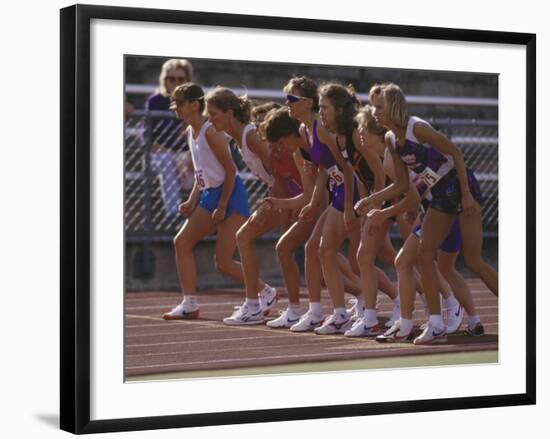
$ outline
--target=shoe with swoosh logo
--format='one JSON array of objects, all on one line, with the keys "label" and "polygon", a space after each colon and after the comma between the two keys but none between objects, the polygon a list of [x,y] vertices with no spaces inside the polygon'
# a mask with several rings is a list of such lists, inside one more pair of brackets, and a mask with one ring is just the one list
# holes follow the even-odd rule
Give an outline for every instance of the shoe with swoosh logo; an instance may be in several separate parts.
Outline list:
[{"label": "shoe with swoosh logo", "polygon": [[264,314],[264,316],[268,316],[273,306],[277,303],[279,299],[279,295],[276,289],[266,284],[264,288],[258,295],[260,303],[261,308]]},{"label": "shoe with swoosh logo", "polygon": [[463,318],[464,314],[464,309],[459,303],[458,306],[454,308],[447,309],[447,334],[451,334],[458,331],[462,323]]},{"label": "shoe with swoosh logo", "polygon": [[371,337],[376,336],[380,334],[380,326],[377,322],[373,324],[368,324],[366,317],[356,320],[352,327],[343,334],[347,337]]},{"label": "shoe with swoosh logo", "polygon": [[408,342],[412,341],[413,337],[413,331],[411,330],[408,334],[404,334],[400,332],[401,328],[401,321],[397,320],[392,327],[383,334],[376,337],[376,341],[380,343],[389,343]]},{"label": "shoe with swoosh logo", "polygon": [[445,326],[438,328],[434,327],[429,321],[423,331],[419,336],[414,339],[413,343],[416,345],[423,345],[441,343],[447,343],[447,334]]},{"label": "shoe with swoosh logo", "polygon": [[280,312],[280,316],[277,318],[269,321],[265,324],[271,328],[289,328],[295,324],[299,322],[301,315],[296,313],[288,308],[285,310]]},{"label": "shoe with swoosh logo", "polygon": [[352,323],[351,318],[347,312],[342,313],[344,314],[338,314],[334,313],[320,326],[313,331],[319,335],[327,335],[340,333],[344,333],[351,328]]},{"label": "shoe with swoosh logo", "polygon": [[262,324],[264,321],[264,316],[262,311],[260,307],[257,307],[257,311],[252,309],[245,303],[240,307],[229,317],[224,318],[223,321],[226,325],[233,326]]},{"label": "shoe with swoosh logo", "polygon": [[325,319],[325,315],[317,315],[310,311],[303,314],[298,322],[290,327],[290,332],[309,332],[314,331],[314,329],[322,325]]},{"label": "shoe with swoosh logo", "polygon": [[196,302],[192,303],[184,300],[169,312],[163,314],[162,318],[165,320],[174,320],[197,319],[200,313],[198,305]]}]

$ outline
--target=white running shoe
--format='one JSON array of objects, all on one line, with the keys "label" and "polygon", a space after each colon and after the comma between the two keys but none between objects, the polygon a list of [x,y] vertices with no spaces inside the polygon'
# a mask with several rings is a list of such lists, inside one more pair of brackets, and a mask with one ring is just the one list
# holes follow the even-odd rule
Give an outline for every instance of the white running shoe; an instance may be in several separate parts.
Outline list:
[{"label": "white running shoe", "polygon": [[407,334],[401,333],[401,321],[397,320],[392,327],[383,334],[376,337],[376,341],[380,343],[390,343],[399,342],[412,341],[413,332],[412,330]]},{"label": "white running shoe", "polygon": [[380,327],[378,323],[371,325],[367,325],[366,317],[355,321],[353,325],[350,330],[345,331],[344,335],[348,337],[370,337],[375,336],[380,334]]},{"label": "white running shoe", "polygon": [[362,302],[360,302],[356,297],[352,298],[347,302],[352,306],[347,311],[351,316],[351,318],[352,322],[363,318],[365,308]]},{"label": "white running shoe", "polygon": [[258,295],[260,303],[260,306],[264,314],[264,316],[268,316],[272,307],[277,303],[279,299],[279,295],[276,289],[266,284],[264,288]]},{"label": "white running shoe", "polygon": [[423,331],[419,336],[414,339],[414,345],[423,345],[439,343],[447,343],[447,334],[445,326],[439,328],[435,328],[429,321]]},{"label": "white running shoe", "polygon": [[322,325],[325,318],[323,315],[319,315],[315,314],[309,311],[303,314],[298,322],[290,327],[290,331],[295,332],[307,332],[312,331],[316,328]]},{"label": "white running shoe", "polygon": [[345,333],[349,329],[350,329],[352,324],[350,315],[346,312],[339,314],[333,313],[323,324],[315,329],[314,332],[319,335],[325,335],[341,333]]},{"label": "white running shoe", "polygon": [[251,311],[253,310],[245,303],[240,307],[229,317],[224,318],[223,321],[226,325],[232,326],[245,325],[249,325],[262,324],[264,321],[264,316],[262,311],[260,307],[255,311]]},{"label": "white running shoe", "polygon": [[170,311],[166,313],[162,316],[164,320],[174,320],[193,319],[197,319],[200,313],[199,308],[197,303],[183,300],[183,301]]},{"label": "white running shoe", "polygon": [[385,323],[385,327],[387,328],[391,328],[394,324],[394,323],[400,319],[400,303],[399,300],[396,304],[394,301],[394,307],[393,305],[392,313],[389,320]]},{"label": "white running shoe", "polygon": [[273,328],[289,328],[294,325],[298,323],[302,315],[296,313],[288,308],[286,310],[280,311],[280,315],[278,318],[271,320],[266,323],[267,326]]},{"label": "white running shoe", "polygon": [[447,334],[451,334],[459,330],[460,326],[461,326],[464,314],[464,309],[459,303],[458,306],[453,308],[449,308],[447,311]]}]

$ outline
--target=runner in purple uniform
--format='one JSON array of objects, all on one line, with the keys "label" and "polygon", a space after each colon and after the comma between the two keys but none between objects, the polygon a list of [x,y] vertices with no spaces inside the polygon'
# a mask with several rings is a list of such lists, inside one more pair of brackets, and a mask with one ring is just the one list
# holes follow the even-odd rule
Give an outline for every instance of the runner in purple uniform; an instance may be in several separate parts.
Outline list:
[{"label": "runner in purple uniform", "polygon": [[[343,333],[351,327],[351,315],[345,310],[343,282],[336,268],[336,256],[343,242],[348,235],[358,236],[360,232],[360,225],[352,207],[358,199],[360,186],[362,193],[366,193],[365,183],[370,184],[365,180],[359,181],[355,178],[354,170],[345,157],[350,156],[353,165],[359,166],[362,171],[366,169],[372,170],[369,176],[361,174],[362,178],[373,179],[375,188],[382,188],[384,179],[381,161],[375,153],[367,154],[366,164],[360,165],[361,158],[353,153],[361,149],[359,136],[354,119],[359,103],[353,90],[336,83],[327,83],[320,88],[320,116],[324,128],[336,134],[336,148],[332,147],[333,161],[323,163],[329,175],[333,198],[332,204],[327,211],[327,215],[321,234],[319,253],[325,281],[334,306],[334,312],[323,325],[314,331],[318,334]],[[377,274],[373,267],[372,276],[377,279]],[[364,267],[360,267],[361,277]]]},{"label": "runner in purple uniform", "polygon": [[386,138],[387,146],[392,155],[395,168],[396,182],[385,189],[370,196],[366,207],[375,208],[381,203],[408,190],[409,182],[407,167],[413,170],[433,196],[423,222],[419,254],[419,264],[421,268],[423,284],[430,314],[429,322],[422,334],[414,340],[415,344],[427,344],[446,339],[446,329],[442,319],[435,262],[437,251],[450,229],[454,220],[458,216],[463,242],[464,257],[468,268],[483,280],[486,285],[494,294],[498,296],[498,274],[481,256],[482,237],[481,206],[482,199],[478,184],[472,172],[465,167],[461,151],[446,137],[432,128],[427,122],[415,117],[409,117],[405,97],[401,89],[396,84],[388,84],[374,102],[377,121],[390,130]]},{"label": "runner in purple uniform", "polygon": [[[323,165],[333,160],[331,151],[323,142],[335,144],[334,137],[319,124],[317,83],[306,77],[295,77],[290,79],[284,89],[289,116],[301,122],[300,131],[301,139],[299,153],[304,160],[304,168],[309,177],[315,182],[312,194],[293,201],[290,206],[302,209],[300,217],[279,240],[276,248],[279,263],[284,273],[290,302],[293,306],[292,312],[285,312],[285,317],[269,326],[288,327],[294,332],[312,331],[323,323],[324,317],[320,302],[323,279],[322,271],[318,255],[318,244],[328,202],[328,194],[326,188],[327,175],[323,170]],[[309,297],[309,310],[301,316],[296,324],[289,324],[299,313],[299,271],[293,256],[294,250],[306,242],[305,251],[305,274]],[[346,286],[346,291],[356,295],[360,294],[359,277],[355,274],[344,256],[338,254],[338,268]],[[284,208],[290,204],[285,201],[281,206],[279,201],[269,198],[268,202],[276,207]]]}]

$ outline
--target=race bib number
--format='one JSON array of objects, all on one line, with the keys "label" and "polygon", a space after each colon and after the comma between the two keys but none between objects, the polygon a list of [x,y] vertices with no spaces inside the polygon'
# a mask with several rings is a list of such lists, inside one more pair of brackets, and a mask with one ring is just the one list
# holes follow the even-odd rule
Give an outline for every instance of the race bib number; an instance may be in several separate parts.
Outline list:
[{"label": "race bib number", "polygon": [[206,186],[206,185],[203,174],[203,170],[196,170],[195,172],[196,180],[201,190],[205,188]]},{"label": "race bib number", "polygon": [[442,177],[430,168],[426,167],[421,173],[417,174],[413,180],[413,183],[416,187],[418,192],[421,197],[428,195],[429,191]]},{"label": "race bib number", "polygon": [[327,170],[329,177],[329,184],[331,188],[331,190],[336,187],[344,183],[344,176],[342,172],[340,170],[337,165],[333,165],[332,167]]}]

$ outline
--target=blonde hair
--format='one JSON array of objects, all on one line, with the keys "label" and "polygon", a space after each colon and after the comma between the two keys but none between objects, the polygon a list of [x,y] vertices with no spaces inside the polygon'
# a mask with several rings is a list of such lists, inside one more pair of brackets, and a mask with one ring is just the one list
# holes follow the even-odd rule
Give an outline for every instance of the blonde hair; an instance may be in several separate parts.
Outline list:
[{"label": "blonde hair", "polygon": [[374,117],[374,106],[368,104],[361,108],[360,108],[355,119],[359,126],[364,128],[370,133],[380,136],[384,136],[387,131],[385,128],[380,126],[376,121]]},{"label": "blonde hair", "polygon": [[369,100],[370,104],[373,104],[374,97],[376,96],[380,96],[383,92],[384,87],[389,84],[375,84],[370,88],[369,93]]},{"label": "blonde hair", "polygon": [[396,126],[402,129],[406,129],[409,118],[406,99],[404,93],[398,85],[391,83],[383,87],[383,93],[389,118]]},{"label": "blonde hair", "polygon": [[206,105],[211,105],[225,112],[232,110],[235,118],[241,123],[248,124],[251,119],[251,114],[252,104],[249,98],[245,95],[238,97],[234,92],[229,89],[218,86],[207,94],[205,98]]},{"label": "blonde hair", "polygon": [[185,82],[191,82],[193,78],[193,71],[192,64],[188,60],[184,59],[169,59],[163,63],[159,77],[159,90],[162,95],[169,98],[169,93],[167,87],[166,82],[169,71],[177,69],[182,69],[187,77]]}]

